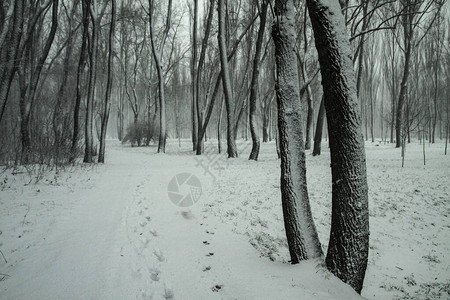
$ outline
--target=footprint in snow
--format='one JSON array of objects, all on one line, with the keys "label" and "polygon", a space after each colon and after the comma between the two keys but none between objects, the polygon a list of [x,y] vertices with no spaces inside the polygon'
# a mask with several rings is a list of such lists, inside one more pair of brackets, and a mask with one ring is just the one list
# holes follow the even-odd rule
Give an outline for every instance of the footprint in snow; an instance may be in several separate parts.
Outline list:
[{"label": "footprint in snow", "polygon": [[154,281],[159,281],[160,277],[160,273],[162,273],[157,269],[151,269],[149,270],[150,272],[150,278]]},{"label": "footprint in snow", "polygon": [[208,245],[209,245],[211,244],[207,241],[203,241],[203,244]]},{"label": "footprint in snow", "polygon": [[202,271],[205,272],[211,270],[211,266],[206,266],[205,269],[204,267]]},{"label": "footprint in snow", "polygon": [[145,218],[149,223],[151,221],[151,217],[150,216],[146,216]]},{"label": "footprint in snow", "polygon": [[172,289],[165,287],[165,291],[164,295],[163,295],[166,300],[171,300],[175,299],[174,297],[174,293]]},{"label": "footprint in snow", "polygon": [[194,216],[191,211],[182,211],[181,214],[185,219],[189,219],[188,220],[193,218]]},{"label": "footprint in snow", "polygon": [[155,229],[151,229],[150,232],[154,237],[157,237],[158,235],[157,231]]},{"label": "footprint in snow", "polygon": [[161,250],[155,250],[153,253],[156,257],[158,260],[158,261],[163,262],[165,259],[163,254]]},{"label": "footprint in snow", "polygon": [[210,289],[214,292],[217,292],[221,290],[223,286],[223,285],[216,284],[215,286]]}]

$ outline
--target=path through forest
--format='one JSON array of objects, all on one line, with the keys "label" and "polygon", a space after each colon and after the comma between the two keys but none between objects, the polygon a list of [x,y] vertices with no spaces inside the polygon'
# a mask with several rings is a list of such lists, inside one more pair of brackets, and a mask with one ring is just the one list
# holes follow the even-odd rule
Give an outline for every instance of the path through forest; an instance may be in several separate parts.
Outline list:
[{"label": "path through forest", "polygon": [[338,295],[347,299],[359,298],[353,291],[324,270],[317,260],[294,266],[280,262],[273,262],[260,255],[245,236],[234,233],[232,224],[226,224],[199,204],[187,209],[178,207],[169,201],[166,187],[171,178],[181,172],[190,172],[199,177],[203,186],[202,200],[206,205],[214,196],[213,178],[201,168],[190,152],[158,155],[151,149],[123,147],[115,143],[109,147],[106,166],[77,168],[70,172],[64,172],[53,178],[47,174],[38,184],[22,186],[27,174],[10,175],[2,186],[0,230],[0,247],[7,261],[1,264],[0,298],[5,299],[286,299],[299,296],[303,299],[333,299]]}]

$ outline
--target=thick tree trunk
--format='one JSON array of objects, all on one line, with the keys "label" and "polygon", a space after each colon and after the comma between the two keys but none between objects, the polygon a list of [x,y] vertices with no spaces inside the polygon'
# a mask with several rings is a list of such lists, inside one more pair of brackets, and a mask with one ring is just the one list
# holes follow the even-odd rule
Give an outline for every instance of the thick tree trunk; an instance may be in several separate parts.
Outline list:
[{"label": "thick tree trunk", "polygon": [[218,15],[219,19],[218,40],[219,45],[220,59],[222,70],[222,80],[226,111],[227,115],[227,153],[229,158],[234,158],[238,157],[238,154],[234,135],[235,123],[235,112],[234,108],[231,84],[227,56],[227,50],[225,38],[225,0],[218,0]]},{"label": "thick tree trunk", "polygon": [[256,122],[256,104],[258,92],[259,82],[260,65],[261,55],[263,47],[262,46],[264,38],[264,33],[265,29],[267,12],[269,3],[268,1],[264,1],[261,5],[260,14],[260,23],[256,42],[254,59],[253,60],[253,66],[252,79],[250,87],[249,108],[249,115],[250,127],[252,142],[252,147],[250,155],[248,160],[257,160],[258,158],[260,146],[260,139],[257,133]]},{"label": "thick tree trunk", "polygon": [[113,77],[112,70],[113,72],[113,52],[114,50],[113,43],[115,27],[116,1],[117,0],[111,0],[111,20],[109,33],[108,46],[108,60],[107,81],[105,98],[104,109],[101,122],[100,146],[98,158],[98,163],[105,163],[106,134],[109,117],[111,102],[111,93]]},{"label": "thick tree trunk", "polygon": [[322,251],[312,216],[307,191],[305,158],[300,101],[297,60],[294,50],[296,41],[294,9],[293,0],[279,0],[274,3],[276,16],[272,32],[275,45],[275,54],[277,78],[276,88],[278,111],[278,126],[281,160],[281,184],[282,204],[286,234],[292,263],[296,263],[303,260],[322,256]]},{"label": "thick tree trunk", "polygon": [[332,0],[306,0],[314,33],[321,71],[325,105],[327,115],[330,143],[332,178],[332,215],[330,239],[326,261],[327,267],[338,277],[350,285],[359,293],[361,292],[368,260],[369,238],[368,190],[367,183],[364,144],[361,128],[361,123],[357,97],[355,77],[352,64],[349,41],[346,31],[345,22],[338,4]]},{"label": "thick tree trunk", "polygon": [[314,146],[312,155],[314,156],[322,154],[321,153],[321,145],[323,129],[324,122],[325,116],[325,111],[324,98],[322,97],[319,110],[317,119],[316,128],[314,139]]}]

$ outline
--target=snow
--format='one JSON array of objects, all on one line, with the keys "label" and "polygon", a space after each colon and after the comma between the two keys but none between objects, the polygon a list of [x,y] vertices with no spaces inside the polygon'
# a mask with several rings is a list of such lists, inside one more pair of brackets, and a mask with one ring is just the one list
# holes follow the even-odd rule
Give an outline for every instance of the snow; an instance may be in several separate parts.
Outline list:
[{"label": "snow", "polygon": [[[7,263],[0,254],[0,299],[295,299],[361,299],[357,294],[327,271],[320,260],[307,261],[297,265],[290,265],[283,224],[279,186],[280,171],[274,143],[262,144],[259,162],[247,161],[247,155],[251,148],[251,142],[239,142],[240,158],[230,159],[215,153],[216,140],[206,142],[207,155],[199,157],[192,154],[190,141],[184,139],[180,150],[177,141],[169,141],[166,154],[156,154],[156,147],[130,148],[108,140],[106,165],[78,166],[61,171],[44,173],[38,183],[29,183],[31,178],[27,172],[16,174],[9,168],[0,174],[0,249]],[[422,148],[418,143],[408,145],[404,168],[401,168],[400,151],[391,145],[369,143],[366,147],[369,185],[371,238],[369,264],[362,296],[371,299],[448,299],[450,291],[450,262],[448,256],[450,246],[449,157],[443,155],[443,144],[427,145],[427,164],[423,167]],[[331,182],[329,152],[324,141],[322,155],[318,157],[307,156],[307,180],[313,214],[325,254],[329,235],[331,200]],[[177,207],[169,200],[167,188],[171,179],[179,173],[191,173],[201,181],[202,193],[197,203],[188,208]]]}]

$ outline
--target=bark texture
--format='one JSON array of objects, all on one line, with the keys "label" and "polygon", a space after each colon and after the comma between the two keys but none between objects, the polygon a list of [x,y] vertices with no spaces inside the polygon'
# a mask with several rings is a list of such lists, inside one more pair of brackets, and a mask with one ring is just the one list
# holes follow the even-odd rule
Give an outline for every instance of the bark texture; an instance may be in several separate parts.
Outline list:
[{"label": "bark texture", "polygon": [[228,62],[227,57],[227,50],[225,38],[225,0],[218,0],[218,15],[219,19],[218,38],[220,56],[220,60],[222,68],[222,81],[227,117],[227,153],[229,158],[234,158],[238,157],[238,154],[236,145],[234,132],[235,122],[235,118],[234,107],[231,84]]},{"label": "bark texture", "polygon": [[112,73],[113,67],[113,50],[114,52],[113,43],[115,27],[116,1],[117,0],[111,0],[111,20],[109,33],[108,46],[108,57],[107,82],[105,98],[104,109],[102,117],[100,140],[100,146],[98,160],[99,163],[105,163],[106,134],[109,117],[111,104],[110,97],[111,99],[111,93],[113,77]]},{"label": "bark texture", "polygon": [[367,183],[365,155],[360,116],[356,91],[355,75],[353,70],[349,40],[346,32],[344,19],[338,3],[331,0],[306,0],[314,32],[316,46],[319,56],[328,126],[331,157],[332,185],[332,216],[330,238],[326,262],[328,268],[339,278],[350,285],[360,294],[368,261],[369,235],[368,190]]},{"label": "bark texture", "polygon": [[324,99],[322,98],[318,114],[317,119],[316,129],[314,139],[314,144],[313,151],[312,155],[314,156],[322,154],[321,153],[321,145],[323,129],[324,121],[326,112],[325,111]]},{"label": "bark texture", "polygon": [[256,104],[258,93],[259,79],[260,67],[260,63],[262,51],[262,47],[264,36],[267,12],[269,3],[265,1],[261,4],[260,17],[260,22],[256,44],[254,57],[253,61],[252,82],[251,80],[249,103],[250,101],[249,114],[250,128],[252,140],[252,147],[250,155],[248,160],[257,160],[258,158],[260,146],[260,139],[257,133],[256,124]]},{"label": "bark texture", "polygon": [[278,113],[278,120],[279,140],[281,159],[281,184],[282,204],[286,234],[292,263],[298,263],[299,261],[322,256],[322,251],[312,216],[307,191],[304,143],[302,128],[303,121],[301,117],[300,96],[296,55],[294,51],[296,41],[294,7],[292,0],[274,2],[276,18],[273,26],[272,33],[275,45],[276,73],[277,73],[276,90]]}]

